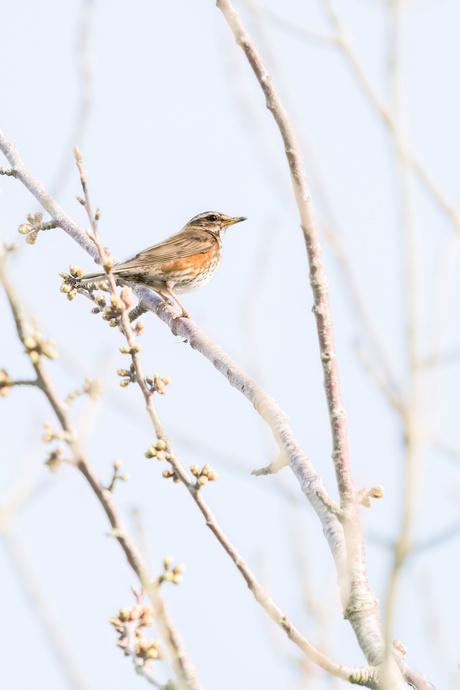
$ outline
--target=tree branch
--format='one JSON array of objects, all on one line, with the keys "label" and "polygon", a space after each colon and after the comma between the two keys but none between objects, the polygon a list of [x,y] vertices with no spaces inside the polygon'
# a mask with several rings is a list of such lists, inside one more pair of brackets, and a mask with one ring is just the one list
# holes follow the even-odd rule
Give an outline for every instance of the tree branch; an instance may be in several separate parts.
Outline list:
[{"label": "tree branch", "polygon": [[[342,522],[347,550],[345,561],[339,563],[338,571],[345,614],[350,620],[367,659],[372,664],[380,664],[383,653],[383,641],[379,622],[378,603],[368,585],[363,541],[356,498],[356,492],[351,473],[345,416],[341,395],[328,293],[328,287],[310,194],[303,164],[295,135],[288,115],[264,63],[240,17],[229,0],[217,0],[217,7],[221,10],[231,29],[238,44],[243,50],[266,97],[266,104],[277,124],[283,141],[307,250],[310,268],[310,282],[312,290],[323,375],[331,427],[333,450],[332,454],[343,514]],[[322,508],[332,515],[322,500]]]},{"label": "tree branch", "polygon": [[[70,416],[69,407],[57,392],[48,374],[41,357],[36,361],[31,360],[36,374],[37,384],[48,400],[62,428],[66,433],[66,441],[71,452],[73,462],[87,480],[106,513],[112,528],[111,533],[119,542],[131,567],[137,575],[141,583],[151,600],[155,611],[158,628],[169,652],[180,690],[202,690],[195,669],[186,654],[179,636],[166,609],[157,583],[149,572],[143,557],[120,516],[114,500],[113,494],[102,485],[84,451],[79,439],[78,432]],[[28,326],[6,272],[6,264],[5,253],[0,253],[0,281],[3,285],[13,313],[19,338],[24,344]]]},{"label": "tree branch", "polygon": [[[270,616],[286,633],[289,638],[315,663],[330,673],[345,680],[374,688],[377,669],[370,667],[347,667],[332,661],[318,650],[310,641],[301,634],[258,581],[242,557],[223,531],[205,500],[199,484],[191,479],[185,470],[180,459],[176,454],[171,441],[165,431],[155,406],[153,390],[147,384],[135,335],[131,323],[130,315],[127,308],[121,311],[121,329],[126,338],[131,356],[134,379],[141,390],[146,404],[146,408],[158,439],[163,441],[165,457],[172,467],[173,475],[185,485],[204,517],[207,525],[216,537],[239,570],[255,598]],[[77,150],[76,157],[85,197],[85,205],[101,261],[105,267],[113,305],[120,301],[114,276],[109,266],[98,230],[97,217],[92,214],[85,171],[79,150]]]},{"label": "tree branch", "polygon": [[[219,345],[214,342],[190,319],[177,318],[177,310],[162,301],[149,289],[137,286],[133,289],[140,301],[141,307],[154,313],[169,327],[172,333],[185,339],[192,347],[204,356],[226,377],[230,384],[243,394],[251,403],[270,428],[276,442],[298,480],[302,491],[308,497],[320,519],[341,580],[341,586],[345,587],[346,577],[346,555],[342,527],[336,517],[329,512],[318,498],[317,492],[327,495],[321,479],[316,473],[310,460],[305,456],[289,425],[288,417],[266,391],[245,373],[228,355]],[[16,150],[0,129],[0,149],[14,168],[19,179],[52,217],[53,221],[80,245],[96,262],[100,263],[99,252],[93,240],[76,224],[72,220],[46,191],[42,184],[27,170]]]}]

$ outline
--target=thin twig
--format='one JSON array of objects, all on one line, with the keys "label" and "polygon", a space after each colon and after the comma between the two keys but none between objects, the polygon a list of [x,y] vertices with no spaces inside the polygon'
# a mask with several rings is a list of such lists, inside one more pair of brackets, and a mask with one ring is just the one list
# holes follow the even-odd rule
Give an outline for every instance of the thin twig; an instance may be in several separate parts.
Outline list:
[{"label": "thin twig", "polygon": [[[151,582],[146,590],[151,600],[157,615],[157,624],[170,654],[173,667],[178,679],[184,686],[199,690],[201,686],[198,680],[196,670],[187,655],[181,641],[170,620],[165,610],[158,586]],[[93,215],[86,179],[86,174],[80,151],[76,146],[75,156],[84,195],[86,211],[91,224],[94,240],[101,262],[105,268],[112,296],[119,300],[115,279],[110,269],[111,265],[107,263],[108,259],[98,231],[98,211]],[[150,405],[156,415],[153,405],[153,396],[148,388],[141,370],[139,357],[135,349],[135,338],[127,310],[122,312],[121,318],[122,330],[133,353],[132,355],[133,363],[139,365],[136,369],[138,382],[147,398],[151,397],[151,401],[146,399],[148,410]]]},{"label": "thin twig", "polygon": [[252,10],[267,18],[282,28],[287,30],[294,35],[296,35],[303,39],[328,45],[335,45],[339,42],[336,35],[331,33],[324,33],[300,26],[298,23],[288,19],[279,13],[267,7],[265,7],[251,0]]},{"label": "thin twig", "polygon": [[90,684],[82,677],[80,666],[74,658],[74,651],[71,645],[67,642],[64,632],[60,623],[53,613],[46,596],[37,579],[35,565],[31,560],[23,543],[17,527],[12,520],[8,520],[7,524],[1,526],[0,536],[14,571],[16,581],[20,584],[31,603],[34,611],[48,638],[57,661],[70,687],[76,690],[89,690]]},{"label": "thin twig", "polygon": [[429,170],[411,147],[407,140],[401,136],[391,108],[384,102],[366,73],[362,62],[350,38],[336,7],[334,0],[323,0],[329,17],[337,32],[338,44],[348,61],[351,68],[375,109],[393,136],[398,136],[400,148],[408,165],[412,167],[428,191],[445,213],[452,221],[457,230],[460,231],[460,213],[458,208],[452,204],[431,174]]},{"label": "thin twig", "polygon": [[[403,6],[401,0],[392,0],[389,4],[391,32],[390,30],[389,74],[392,109],[393,133],[402,215],[406,288],[407,357],[409,376],[407,397],[401,411],[406,449],[405,458],[405,473],[403,497],[403,513],[400,533],[394,548],[393,564],[388,583],[385,601],[385,639],[389,654],[390,650],[394,614],[396,609],[396,597],[401,571],[412,548],[410,543],[418,484],[418,469],[422,447],[419,411],[420,403],[419,332],[417,296],[418,292],[418,229],[415,222],[414,201],[411,173],[405,151],[401,144],[403,127],[401,68],[400,62],[402,19]],[[391,688],[391,679],[384,677],[384,688]]]},{"label": "thin twig", "polygon": [[94,99],[94,57],[91,51],[90,37],[94,20],[95,9],[95,0],[80,0],[80,12],[76,51],[76,56],[78,71],[79,93],[78,102],[75,107],[69,110],[74,118],[66,145],[62,147],[63,155],[58,167],[55,179],[51,186],[53,196],[58,198],[65,186],[72,170],[72,157],[70,153],[74,146],[83,144],[91,110]]}]

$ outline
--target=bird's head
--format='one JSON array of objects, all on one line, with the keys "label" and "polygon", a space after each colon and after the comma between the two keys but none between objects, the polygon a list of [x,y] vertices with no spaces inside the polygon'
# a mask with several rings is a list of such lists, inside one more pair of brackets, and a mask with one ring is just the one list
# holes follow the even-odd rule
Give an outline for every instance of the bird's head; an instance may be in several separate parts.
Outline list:
[{"label": "bird's head", "polygon": [[207,230],[212,232],[221,239],[227,227],[236,223],[246,220],[246,217],[231,217],[222,213],[209,211],[197,215],[191,219],[183,229],[183,230],[187,229],[198,228]]}]

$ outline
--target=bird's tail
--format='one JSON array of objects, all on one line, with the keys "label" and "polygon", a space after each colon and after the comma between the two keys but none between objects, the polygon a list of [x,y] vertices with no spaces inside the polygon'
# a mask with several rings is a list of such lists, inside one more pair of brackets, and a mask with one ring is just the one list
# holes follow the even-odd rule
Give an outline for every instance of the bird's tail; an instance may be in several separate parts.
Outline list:
[{"label": "bird's tail", "polygon": [[84,275],[74,279],[78,282],[84,283],[87,282],[93,282],[103,280],[107,277],[105,272],[94,272],[96,273],[86,274]]}]

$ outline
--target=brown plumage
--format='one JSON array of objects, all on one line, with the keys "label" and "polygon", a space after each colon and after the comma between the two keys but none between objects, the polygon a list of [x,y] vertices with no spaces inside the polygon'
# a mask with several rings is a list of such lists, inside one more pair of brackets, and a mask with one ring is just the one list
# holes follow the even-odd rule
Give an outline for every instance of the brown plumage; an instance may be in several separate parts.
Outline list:
[{"label": "brown plumage", "polygon": [[[151,288],[167,302],[172,303],[167,295],[172,297],[181,308],[183,316],[189,316],[176,295],[190,292],[206,284],[213,276],[219,266],[222,254],[222,238],[227,226],[246,220],[244,217],[232,217],[216,212],[205,212],[194,217],[177,233],[160,243],[144,250],[132,258],[113,267],[112,272],[115,277]],[[80,280],[84,282],[105,279],[104,271],[83,276]]]}]

